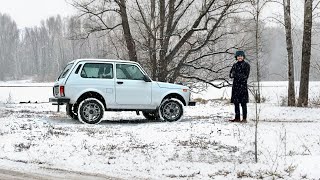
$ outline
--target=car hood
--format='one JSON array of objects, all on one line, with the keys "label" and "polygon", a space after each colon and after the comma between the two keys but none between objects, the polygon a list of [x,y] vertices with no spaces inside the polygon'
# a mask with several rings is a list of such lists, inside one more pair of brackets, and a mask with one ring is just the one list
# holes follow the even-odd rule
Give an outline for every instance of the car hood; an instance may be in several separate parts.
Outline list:
[{"label": "car hood", "polygon": [[160,82],[156,82],[159,86],[161,88],[176,89],[180,89],[187,88],[188,90],[188,87],[182,85],[169,83]]}]

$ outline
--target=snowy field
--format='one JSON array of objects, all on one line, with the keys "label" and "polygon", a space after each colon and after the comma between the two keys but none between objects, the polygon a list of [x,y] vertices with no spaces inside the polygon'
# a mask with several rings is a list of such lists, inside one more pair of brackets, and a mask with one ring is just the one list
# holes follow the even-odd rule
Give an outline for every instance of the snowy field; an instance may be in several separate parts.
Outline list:
[{"label": "snowy field", "polygon": [[[258,106],[260,119],[258,137],[258,163],[254,163],[254,103],[248,103],[249,120],[247,124],[231,123],[227,121],[233,118],[233,106],[226,100],[212,100],[205,104],[199,104],[194,107],[186,107],[184,116],[181,121],[173,123],[146,121],[142,115],[138,116],[132,112],[106,112],[102,123],[98,125],[85,125],[70,119],[65,115],[64,106],[61,106],[62,112],[56,113],[57,107],[46,102],[52,93],[52,88],[39,86],[51,86],[53,83],[9,82],[11,83],[0,82],[0,86],[16,86],[20,85],[37,86],[32,88],[0,87],[0,169],[37,173],[50,177],[52,174],[46,174],[48,169],[69,172],[75,172],[92,174],[99,177],[112,177],[122,179],[259,179],[320,179],[320,109],[315,106],[308,108],[286,107],[280,106],[283,98],[286,93],[286,82],[265,82],[262,92],[266,101]],[[210,87],[205,93],[195,95],[194,98],[213,99],[229,99],[231,90],[227,88],[218,90]],[[310,97],[315,103],[320,94],[320,82],[311,82],[310,91]],[[41,102],[37,104],[18,104],[22,101]]]}]

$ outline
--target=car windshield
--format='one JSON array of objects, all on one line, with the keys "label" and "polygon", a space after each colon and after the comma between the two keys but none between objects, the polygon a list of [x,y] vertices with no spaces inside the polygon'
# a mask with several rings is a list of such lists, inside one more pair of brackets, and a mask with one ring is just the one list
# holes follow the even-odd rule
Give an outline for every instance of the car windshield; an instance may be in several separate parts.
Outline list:
[{"label": "car windshield", "polygon": [[58,80],[64,78],[65,78],[65,77],[73,65],[73,63],[69,64],[65,67],[63,71],[60,75],[58,79]]}]

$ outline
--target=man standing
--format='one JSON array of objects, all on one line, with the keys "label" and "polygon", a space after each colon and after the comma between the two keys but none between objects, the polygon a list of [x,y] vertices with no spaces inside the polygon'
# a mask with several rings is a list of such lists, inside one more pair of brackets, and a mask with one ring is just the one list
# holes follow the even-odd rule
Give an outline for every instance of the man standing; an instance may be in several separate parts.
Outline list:
[{"label": "man standing", "polygon": [[[235,119],[229,121],[234,122],[241,122],[246,123],[247,121],[247,113],[248,93],[247,80],[249,76],[250,72],[250,67],[249,63],[245,62],[245,55],[244,51],[237,51],[235,55],[237,62],[233,64],[233,65],[230,71],[230,78],[233,78],[232,93],[231,99],[231,103],[234,103],[235,109]],[[240,105],[238,104],[241,104],[243,117],[242,122],[240,119]]]}]

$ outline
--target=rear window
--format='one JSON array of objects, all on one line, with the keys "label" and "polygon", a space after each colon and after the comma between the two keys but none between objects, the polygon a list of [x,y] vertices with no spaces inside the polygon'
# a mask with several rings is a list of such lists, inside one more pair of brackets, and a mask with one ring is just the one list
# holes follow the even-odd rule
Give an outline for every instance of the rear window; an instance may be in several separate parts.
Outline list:
[{"label": "rear window", "polygon": [[69,64],[65,67],[63,71],[60,75],[58,79],[60,79],[65,78],[67,74],[73,65],[73,63],[72,63],[70,64]]}]

